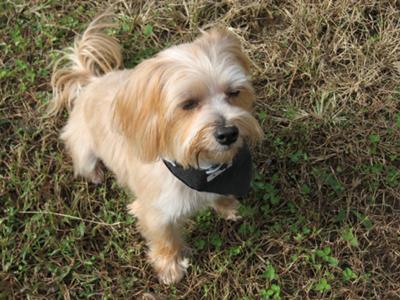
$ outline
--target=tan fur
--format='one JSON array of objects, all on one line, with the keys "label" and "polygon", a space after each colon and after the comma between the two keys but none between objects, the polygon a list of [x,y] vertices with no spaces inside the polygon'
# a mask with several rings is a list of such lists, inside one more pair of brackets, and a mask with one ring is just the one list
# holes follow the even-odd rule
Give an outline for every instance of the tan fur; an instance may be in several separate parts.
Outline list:
[{"label": "tan fur", "polygon": [[222,50],[234,55],[237,60],[243,67],[248,74],[250,70],[250,62],[248,58],[242,51],[239,39],[232,33],[225,28],[220,27],[212,29],[208,32],[203,32],[203,36],[196,41],[203,46],[205,50],[210,49],[209,46],[211,44],[222,44],[225,46],[221,48]]},{"label": "tan fur", "polygon": [[[50,114],[56,114],[63,106],[67,106],[71,110],[73,101],[78,95],[80,89],[89,83],[92,76],[98,76],[112,71],[121,67],[122,63],[122,56],[120,46],[116,40],[102,31],[105,29],[115,26],[110,20],[114,15],[110,13],[104,13],[93,20],[84,33],[81,38],[77,38],[73,47],[67,49],[59,60],[57,60],[54,66],[51,82],[54,97],[50,107]],[[62,67],[59,66],[66,62],[66,66]]]},{"label": "tan fur", "polygon": [[[262,130],[250,112],[254,96],[253,90],[247,77],[249,70],[248,60],[242,52],[237,39],[228,31],[219,29],[204,33],[194,42],[170,48],[147,60],[130,70],[117,70],[121,64],[121,56],[117,42],[101,32],[109,24],[107,14],[95,19],[67,57],[71,60],[68,66],[54,72],[52,82],[54,93],[52,111],[57,112],[64,106],[72,108],[67,124],[62,131],[61,136],[73,160],[75,175],[81,175],[97,183],[101,182],[102,174],[98,162],[99,158],[114,173],[119,182],[135,194],[135,201],[127,207],[138,219],[138,227],[149,245],[149,258],[162,282],[171,283],[179,281],[186,272],[187,263],[182,254],[183,243],[180,237],[180,223],[187,217],[202,208],[213,207],[225,217],[235,219],[238,201],[231,197],[219,201],[221,195],[199,192],[189,188],[170,173],[161,160],[163,158],[176,161],[185,166],[196,166],[230,161],[244,142],[253,143],[261,138]],[[230,146],[222,146],[216,142],[213,132],[221,124],[238,126],[239,140]],[[187,111],[181,107],[189,99],[196,99],[197,107]],[[227,97],[227,91],[232,89],[241,91],[237,97]]]},{"label": "tan fur", "polygon": [[[115,105],[114,114],[115,120],[121,131],[136,150],[136,154],[144,161],[154,161],[158,156],[162,149],[164,141],[162,139],[161,131],[163,128],[163,119],[161,103],[162,92],[159,88],[163,82],[163,73],[165,66],[161,63],[154,59],[149,59],[130,72],[129,78],[125,83],[123,88],[118,92],[115,98]],[[131,100],[136,99],[136,101]]]},{"label": "tan fur", "polygon": [[213,205],[213,207],[218,214],[222,217],[227,220],[233,220],[235,221],[241,218],[238,214],[238,208],[240,204],[238,200],[233,197],[221,197],[221,198],[215,201]]},{"label": "tan fur", "polygon": [[129,206],[130,213],[140,217],[137,225],[142,234],[147,238],[147,242],[150,250],[148,255],[156,271],[159,275],[161,280],[166,283],[170,283],[178,281],[182,278],[186,271],[184,259],[182,255],[182,251],[183,243],[181,239],[179,226],[181,225],[177,223],[164,224],[157,222],[157,217],[162,219],[161,215],[157,216],[157,212],[145,205],[142,205],[143,202],[136,201]]}]

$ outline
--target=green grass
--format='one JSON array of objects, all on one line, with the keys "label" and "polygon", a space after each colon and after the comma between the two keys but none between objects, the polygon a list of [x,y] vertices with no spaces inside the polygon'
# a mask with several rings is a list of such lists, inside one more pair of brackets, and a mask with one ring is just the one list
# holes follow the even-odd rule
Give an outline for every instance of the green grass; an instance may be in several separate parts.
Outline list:
[{"label": "green grass", "polygon": [[1,83],[0,124],[1,147],[0,152],[0,299],[124,299],[141,298],[144,294],[175,299],[393,299],[400,298],[400,56],[400,8],[398,2],[371,0],[356,5],[349,1],[322,1],[313,4],[303,0],[291,1],[248,1],[238,2],[188,1],[184,5],[179,1],[149,1],[145,4],[122,3],[116,6],[120,27],[113,32],[123,44],[125,65],[130,68],[168,46],[193,39],[199,33],[197,28],[222,23],[233,28],[253,62],[253,80],[258,97],[256,113],[264,128],[265,140],[254,150],[257,173],[252,184],[253,190],[240,209],[243,219],[235,223],[223,221],[210,211],[205,211],[188,221],[186,239],[191,248],[189,274],[176,286],[160,285],[145,258],[146,245],[135,228],[135,220],[125,212],[131,197],[118,186],[109,172],[104,184],[95,186],[81,179],[74,179],[71,162],[57,136],[68,115],[55,119],[45,118],[45,111],[51,96],[50,82],[51,64],[96,14],[104,10],[107,6],[88,1],[39,1],[35,4],[22,1],[3,1],[0,5],[0,79]]}]

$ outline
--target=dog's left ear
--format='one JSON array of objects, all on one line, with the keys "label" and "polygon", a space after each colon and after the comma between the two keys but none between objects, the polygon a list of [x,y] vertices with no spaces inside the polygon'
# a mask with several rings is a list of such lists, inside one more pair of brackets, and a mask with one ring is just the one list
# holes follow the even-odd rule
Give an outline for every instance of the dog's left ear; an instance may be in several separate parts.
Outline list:
[{"label": "dog's left ear", "polygon": [[140,159],[147,162],[154,161],[160,157],[163,147],[163,115],[162,111],[163,103],[163,91],[165,66],[153,59],[150,59],[143,62],[131,72],[126,83],[122,85],[117,94],[114,104],[114,121],[117,127],[126,138],[130,146],[133,146],[133,150]]},{"label": "dog's left ear", "polygon": [[250,72],[250,60],[242,50],[241,44],[239,39],[232,32],[225,28],[221,27],[217,27],[203,33],[195,42],[204,45],[204,47],[210,49],[228,53],[228,54],[232,55],[243,68],[247,74]]}]

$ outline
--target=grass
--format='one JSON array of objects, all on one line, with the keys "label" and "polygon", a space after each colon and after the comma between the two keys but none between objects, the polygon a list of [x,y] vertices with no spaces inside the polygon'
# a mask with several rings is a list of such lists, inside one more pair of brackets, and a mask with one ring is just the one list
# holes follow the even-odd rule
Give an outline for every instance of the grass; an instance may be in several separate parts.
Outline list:
[{"label": "grass", "polygon": [[253,62],[253,80],[258,96],[256,114],[264,126],[265,140],[255,150],[257,172],[250,197],[244,200],[240,211],[244,218],[237,223],[225,222],[210,211],[202,212],[188,222],[186,238],[192,248],[191,263],[188,276],[176,286],[165,286],[158,283],[150,266],[145,260],[145,245],[126,210],[129,197],[108,173],[105,185],[95,186],[81,179],[74,179],[71,162],[57,137],[66,117],[57,120],[44,117],[46,106],[51,96],[49,81],[52,63],[60,50],[71,44],[75,35],[83,30],[90,20],[109,5],[103,1],[3,1],[0,5],[0,78],[1,82],[0,127],[1,146],[0,155],[0,299],[129,299],[149,296],[177,299],[400,299],[400,55],[400,7],[397,1],[373,0],[356,2],[348,0],[334,1],[221,1],[123,1],[116,6],[120,27],[114,33],[124,45],[125,66],[132,67],[142,60],[173,44],[192,40],[198,33],[198,28],[222,23],[232,28],[243,42],[244,48]]}]

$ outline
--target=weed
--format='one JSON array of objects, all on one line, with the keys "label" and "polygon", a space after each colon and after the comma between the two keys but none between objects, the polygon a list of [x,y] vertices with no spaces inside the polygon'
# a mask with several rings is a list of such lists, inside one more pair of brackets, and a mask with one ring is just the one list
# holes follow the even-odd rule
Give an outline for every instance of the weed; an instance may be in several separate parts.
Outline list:
[{"label": "weed", "polygon": [[348,228],[343,229],[342,233],[342,237],[344,241],[348,242],[351,246],[356,247],[359,245],[357,237],[354,234],[352,228],[348,227]]},{"label": "weed", "polygon": [[323,293],[330,290],[331,289],[331,285],[329,284],[325,278],[321,278],[319,282],[315,284],[314,289],[315,291]]}]

